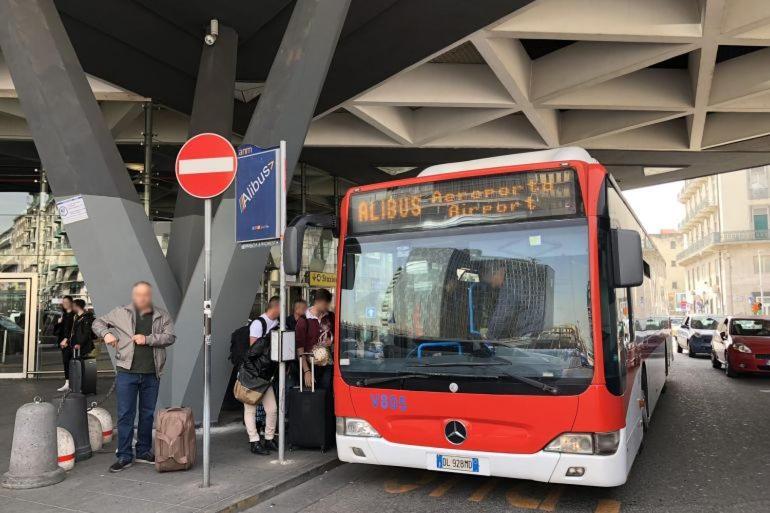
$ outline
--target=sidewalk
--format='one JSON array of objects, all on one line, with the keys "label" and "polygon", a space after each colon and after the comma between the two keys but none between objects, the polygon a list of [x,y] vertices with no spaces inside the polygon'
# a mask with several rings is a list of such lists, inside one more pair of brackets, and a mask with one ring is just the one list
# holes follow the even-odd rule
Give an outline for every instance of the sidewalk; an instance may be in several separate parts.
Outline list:
[{"label": "sidewalk", "polygon": [[[280,465],[275,460],[278,455],[258,456],[249,453],[244,429],[239,420],[224,426],[212,428],[211,453],[212,462],[211,477],[212,487],[202,489],[201,436],[198,432],[198,463],[188,472],[156,473],[153,466],[137,464],[121,473],[111,474],[106,470],[114,460],[115,441],[90,459],[78,463],[62,483],[48,487],[30,490],[11,490],[0,488],[0,511],[7,513],[65,512],[114,513],[166,512],[183,513],[235,512],[243,510],[293,487],[339,465],[335,452],[304,451],[286,452],[290,464]],[[15,412],[18,407],[38,395],[49,401],[56,397],[55,388],[60,385],[59,380],[0,381],[0,395],[6,399],[0,405],[0,474],[8,469]],[[99,389],[102,393],[109,388],[111,379],[100,380]],[[114,413],[114,398],[103,406]]]}]

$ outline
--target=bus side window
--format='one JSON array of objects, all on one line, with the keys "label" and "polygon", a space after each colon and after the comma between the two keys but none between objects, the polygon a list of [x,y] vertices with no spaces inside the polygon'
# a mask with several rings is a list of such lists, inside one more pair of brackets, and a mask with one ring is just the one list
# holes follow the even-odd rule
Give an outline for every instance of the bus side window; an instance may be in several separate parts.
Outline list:
[{"label": "bus side window", "polygon": [[626,370],[626,344],[630,341],[632,327],[629,322],[628,295],[626,289],[614,289],[610,283],[611,271],[611,256],[609,248],[609,230],[603,230],[600,239],[600,273],[602,336],[605,380],[608,390],[615,395],[621,395],[625,392]]}]

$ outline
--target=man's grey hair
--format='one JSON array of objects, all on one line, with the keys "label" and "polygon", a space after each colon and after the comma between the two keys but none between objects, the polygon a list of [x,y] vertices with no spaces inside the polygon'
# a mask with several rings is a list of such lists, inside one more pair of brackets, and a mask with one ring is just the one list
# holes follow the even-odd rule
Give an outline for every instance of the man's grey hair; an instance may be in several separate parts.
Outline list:
[{"label": "man's grey hair", "polygon": [[135,282],[132,287],[132,290],[139,286],[146,286],[151,289],[152,289],[152,285],[149,282],[142,280]]}]

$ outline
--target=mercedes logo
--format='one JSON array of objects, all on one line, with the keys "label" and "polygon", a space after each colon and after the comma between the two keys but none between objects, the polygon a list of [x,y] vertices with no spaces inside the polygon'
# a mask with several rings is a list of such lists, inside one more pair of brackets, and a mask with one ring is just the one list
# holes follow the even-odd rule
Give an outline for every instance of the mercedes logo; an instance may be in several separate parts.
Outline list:
[{"label": "mercedes logo", "polygon": [[461,421],[453,420],[448,422],[445,426],[445,436],[447,440],[451,443],[455,445],[460,445],[466,440],[467,436],[467,431],[465,426]]}]

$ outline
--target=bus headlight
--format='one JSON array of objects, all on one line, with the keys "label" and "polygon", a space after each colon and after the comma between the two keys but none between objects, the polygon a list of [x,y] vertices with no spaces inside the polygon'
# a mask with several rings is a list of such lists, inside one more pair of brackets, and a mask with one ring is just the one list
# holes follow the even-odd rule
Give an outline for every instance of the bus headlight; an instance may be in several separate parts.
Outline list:
[{"label": "bus headlight", "polygon": [[357,437],[380,437],[381,435],[366,421],[362,419],[354,418],[337,417],[336,422],[336,433],[340,435],[354,436]]},{"label": "bus headlight", "polygon": [[586,454],[609,455],[614,454],[617,450],[620,440],[620,432],[618,431],[603,433],[565,433],[559,436],[552,441],[545,447],[544,451],[576,454]]}]

